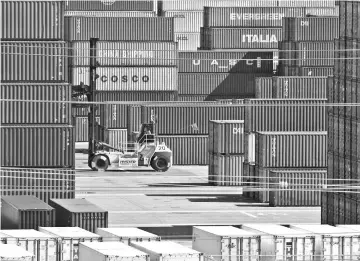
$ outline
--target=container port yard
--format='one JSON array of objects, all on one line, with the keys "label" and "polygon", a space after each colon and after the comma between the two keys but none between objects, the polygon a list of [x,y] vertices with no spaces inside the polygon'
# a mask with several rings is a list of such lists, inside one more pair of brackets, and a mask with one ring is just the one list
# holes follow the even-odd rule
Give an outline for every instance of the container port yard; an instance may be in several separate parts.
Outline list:
[{"label": "container port yard", "polygon": [[161,261],[165,260],[232,261],[344,261],[360,259],[360,200],[359,196],[360,154],[360,0],[35,0],[2,0],[1,5],[1,72],[0,76],[1,102],[0,131],[1,136],[0,171],[0,260],[35,261],[93,261],[116,260]]}]

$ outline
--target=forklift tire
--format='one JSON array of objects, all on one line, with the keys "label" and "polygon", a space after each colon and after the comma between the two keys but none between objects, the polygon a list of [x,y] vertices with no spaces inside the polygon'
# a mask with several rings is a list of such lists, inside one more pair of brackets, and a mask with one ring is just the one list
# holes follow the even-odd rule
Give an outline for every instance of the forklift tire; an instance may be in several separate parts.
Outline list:
[{"label": "forklift tire", "polygon": [[109,165],[109,161],[107,157],[103,155],[96,155],[92,158],[91,162],[91,166],[92,170],[97,171],[106,171]]},{"label": "forklift tire", "polygon": [[151,161],[151,167],[156,171],[162,172],[166,172],[169,169],[168,164],[169,164],[168,159],[162,156],[155,156]]}]

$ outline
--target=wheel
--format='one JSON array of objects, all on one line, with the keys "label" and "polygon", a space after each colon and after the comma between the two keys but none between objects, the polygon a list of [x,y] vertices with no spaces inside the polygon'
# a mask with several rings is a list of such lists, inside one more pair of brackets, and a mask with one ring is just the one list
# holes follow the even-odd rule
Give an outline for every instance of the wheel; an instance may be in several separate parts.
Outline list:
[{"label": "wheel", "polygon": [[91,162],[91,166],[92,170],[97,171],[103,171],[107,170],[108,166],[109,166],[109,162],[107,157],[103,155],[96,155],[92,158]]},{"label": "wheel", "polygon": [[158,171],[163,172],[167,171],[169,169],[168,164],[169,163],[168,159],[162,156],[157,156],[153,158],[151,162],[151,166],[154,170]]}]

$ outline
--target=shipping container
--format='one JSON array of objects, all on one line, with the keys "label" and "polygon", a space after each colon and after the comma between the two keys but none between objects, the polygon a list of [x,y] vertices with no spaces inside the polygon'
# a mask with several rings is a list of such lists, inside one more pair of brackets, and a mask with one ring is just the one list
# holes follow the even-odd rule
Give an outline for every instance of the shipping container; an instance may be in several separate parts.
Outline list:
[{"label": "shipping container", "polygon": [[[61,41],[43,42],[15,41],[3,41],[1,44],[1,51],[2,55],[1,64],[1,82],[7,82],[68,82],[68,43]],[[20,16],[21,11],[15,16]],[[14,1],[14,3],[20,3],[20,1]],[[30,1],[30,3],[35,3],[35,1]]]},{"label": "shipping container", "polygon": [[230,226],[193,226],[193,239],[192,248],[207,255],[213,256],[212,260],[222,261],[238,260],[241,255],[243,260],[258,260],[260,253],[260,235]]},{"label": "shipping container", "polygon": [[234,154],[244,154],[244,120],[220,121],[210,120],[209,125],[209,153]]},{"label": "shipping container", "polygon": [[152,11],[65,11],[64,17],[70,17],[72,16],[75,17],[155,17],[157,16],[156,12]]},{"label": "shipping container", "polygon": [[179,51],[183,52],[188,51],[196,51],[200,46],[200,34],[198,33],[175,33],[175,42],[179,43],[178,44]]},{"label": "shipping container", "polygon": [[181,259],[185,259],[188,261],[199,261],[203,260],[203,254],[190,248],[186,247],[174,242],[166,241],[153,241],[149,242],[130,242],[130,246],[131,246],[137,249],[150,255],[150,261],[159,261],[164,260],[173,261]]},{"label": "shipping container", "polygon": [[316,249],[315,254],[318,256],[316,260],[338,260],[342,261],[349,260],[357,260],[360,256],[359,244],[360,240],[360,232],[346,227],[335,227],[328,225],[290,225],[290,227],[296,229],[296,230],[314,234],[316,237]]},{"label": "shipping container", "polygon": [[33,196],[4,196],[1,198],[2,206],[1,218],[2,224],[1,229],[37,229],[39,225],[46,227],[55,225],[55,210],[47,204],[39,199]]},{"label": "shipping container", "polygon": [[[75,119],[76,123],[75,128],[75,142],[80,142],[89,141],[88,136],[88,132],[89,132],[88,128],[89,126],[88,121],[88,117],[76,117]],[[99,123],[100,123],[100,117],[95,117],[96,122]]]},{"label": "shipping container", "polygon": [[94,0],[90,1],[84,0],[65,0],[65,10],[78,11],[153,11],[156,1],[151,0],[141,1],[137,0],[135,1],[128,1],[110,0],[112,1]]},{"label": "shipping container", "polygon": [[98,38],[103,41],[174,41],[174,22],[173,18],[157,17],[65,17],[65,40],[70,41],[87,41],[93,37]]},{"label": "shipping container", "polygon": [[279,75],[286,76],[316,76],[314,77],[323,76],[328,76],[333,75],[334,67],[332,66],[312,67],[303,67],[291,66],[293,67],[287,66],[279,66]]},{"label": "shipping container", "polygon": [[268,131],[327,131],[326,110],[325,104],[327,99],[294,99],[290,100],[282,99],[245,99],[245,132]]},{"label": "shipping container", "polygon": [[333,7],[325,8],[322,7],[318,8],[309,7],[305,8],[305,14],[308,16],[332,16],[339,17],[339,8],[338,6],[334,8]]},{"label": "shipping container", "polygon": [[79,227],[94,233],[99,226],[104,228],[108,227],[108,212],[102,209],[96,205],[91,203],[85,199],[50,199],[49,205],[53,207],[56,211],[56,227]]},{"label": "shipping container", "polygon": [[6,244],[0,244],[0,259],[3,260],[7,260],[26,261],[36,261],[35,256],[29,252],[25,250],[19,246]]},{"label": "shipping container", "polygon": [[170,135],[166,136],[162,135],[157,137],[157,139],[160,143],[164,142],[167,147],[171,149],[173,154],[172,163],[174,165],[208,165],[208,136],[200,135]]},{"label": "shipping container", "polygon": [[162,16],[169,17],[173,17],[174,19],[174,32],[177,33],[185,33],[183,32],[192,33],[200,33],[200,27],[204,26],[203,25],[203,11],[198,10],[190,11],[192,10],[189,10],[185,11],[165,11]]},{"label": "shipping container", "polygon": [[283,32],[282,39],[285,41],[333,41],[334,39],[339,37],[339,17],[303,17],[301,18],[284,18],[283,27]]},{"label": "shipping container", "polygon": [[2,167],[0,174],[0,192],[1,196],[34,196],[47,203],[50,198],[75,198],[75,171],[70,169],[50,169],[18,168],[10,168]]},{"label": "shipping container", "polygon": [[272,98],[272,77],[256,77],[255,80],[255,98],[260,99],[268,99]]},{"label": "shipping container", "polygon": [[268,261],[273,260],[294,260],[296,256],[298,260],[314,260],[314,253],[316,245],[315,238],[311,233],[307,233],[298,231],[284,227],[279,225],[269,224],[244,224],[240,227],[243,229],[255,233],[262,233],[261,237],[260,254],[264,256],[260,260]]},{"label": "shipping container", "polygon": [[85,230],[78,227],[39,227],[39,231],[52,236],[59,238],[59,247],[58,251],[61,261],[78,261],[81,256],[79,252],[79,244],[82,242],[100,242],[102,238],[98,235]]},{"label": "shipping container", "polygon": [[79,248],[79,261],[90,261],[88,260],[97,261],[111,261],[120,260],[127,261],[125,260],[132,261],[149,261],[151,256],[134,248],[119,242],[87,242],[85,243],[80,243]]},{"label": "shipping container", "polygon": [[207,50],[216,49],[278,49],[278,42],[282,41],[282,28],[203,28],[201,37],[201,49],[209,49]]},{"label": "shipping container", "polygon": [[245,158],[243,165],[243,169],[244,173],[243,178],[243,196],[253,199],[255,199],[255,191],[253,191],[253,188],[258,186],[254,183],[255,179],[255,165],[253,165],[246,161],[246,159]]},{"label": "shipping container", "polygon": [[0,36],[1,40],[33,40],[37,41],[46,40],[64,40],[64,1],[12,1],[1,1],[2,19],[2,30]]},{"label": "shipping container", "polygon": [[256,28],[263,27],[282,27],[282,18],[287,17],[304,17],[306,13],[305,12],[305,8],[261,7],[204,7],[204,27],[252,27]]},{"label": "shipping container", "polygon": [[210,95],[179,95],[178,98],[180,102],[202,102],[206,100],[209,96]]},{"label": "shipping container", "polygon": [[243,169],[244,155],[238,154],[217,154],[209,153],[209,171],[208,180],[211,185],[220,186],[239,186],[243,185],[243,181],[244,171]]},{"label": "shipping container", "polygon": [[[98,41],[96,51],[97,62],[98,66],[177,66],[178,62],[178,45],[173,42],[130,42],[118,41],[114,42],[106,41]],[[77,41],[72,43],[72,60],[71,65],[76,66],[90,66],[90,41]]]},{"label": "shipping container", "polygon": [[328,212],[328,204],[330,204],[330,202],[328,200],[328,192],[321,192],[321,224],[326,224],[330,223],[328,221],[329,210]]},{"label": "shipping container", "polygon": [[243,50],[239,51],[225,51],[227,52],[219,51],[207,51],[185,52],[179,52],[179,73],[230,73],[273,73],[274,61],[272,60],[277,53],[274,51],[252,50]]},{"label": "shipping container", "polygon": [[57,249],[58,245],[57,238],[48,235],[33,229],[21,229],[17,230],[13,229],[14,230],[1,230],[1,232],[6,234],[6,244],[13,244],[19,246],[34,255],[36,260],[47,261],[53,261],[57,260],[58,256]]},{"label": "shipping container", "polygon": [[115,148],[122,148],[126,149],[127,147],[128,136],[127,129],[106,129],[105,132],[104,136],[105,142]]},{"label": "shipping container", "polygon": [[292,0],[278,0],[278,5],[284,7],[335,7],[335,0]]},{"label": "shipping container", "polygon": [[327,170],[314,170],[310,171],[307,169],[302,170],[292,171],[278,171],[274,170],[270,171],[270,180],[269,205],[274,207],[281,206],[321,206],[321,191],[327,188]]},{"label": "shipping container", "polygon": [[1,165],[4,167],[25,167],[70,168],[74,167],[74,127],[67,125],[4,125],[0,127],[1,135]]},{"label": "shipping container", "polygon": [[360,11],[359,2],[355,1],[340,1],[340,15],[339,13],[340,21],[340,37],[343,38],[353,38],[358,39],[360,38],[359,21]]},{"label": "shipping container", "polygon": [[272,86],[272,94],[273,94],[272,98],[281,99],[289,98],[296,99],[326,99],[328,90],[327,85],[327,77],[307,77],[301,76],[303,77],[273,77]]},{"label": "shipping container", "polygon": [[160,237],[156,235],[140,229],[139,228],[126,227],[122,228],[98,228],[95,233],[99,235],[103,238],[103,242],[113,241],[111,242],[117,241],[122,242],[126,244],[130,244],[130,242],[135,241],[135,242],[150,241],[160,241],[161,239]]},{"label": "shipping container", "polygon": [[245,161],[251,164],[255,164],[255,159],[256,155],[255,148],[255,133],[245,133],[244,136],[244,141]]},{"label": "shipping container", "polygon": [[[178,69],[175,67],[98,67],[96,70],[97,77],[96,82],[96,90],[99,91],[177,91],[178,75]],[[85,85],[89,85],[90,77],[90,67],[77,67],[72,69],[72,85],[79,85],[82,81]]]}]

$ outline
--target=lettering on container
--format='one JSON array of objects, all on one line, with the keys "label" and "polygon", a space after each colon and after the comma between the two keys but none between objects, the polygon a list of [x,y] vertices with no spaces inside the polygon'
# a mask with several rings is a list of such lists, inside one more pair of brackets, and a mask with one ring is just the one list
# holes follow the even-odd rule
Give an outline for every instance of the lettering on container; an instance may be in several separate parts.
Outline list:
[{"label": "lettering on container", "polygon": [[271,139],[271,156],[274,157],[276,156],[276,139],[277,138],[273,137]]},{"label": "lettering on container", "polygon": [[186,36],[178,36],[177,35],[176,40],[181,41],[188,41],[188,37]]},{"label": "lettering on container", "polygon": [[175,18],[185,18],[185,14],[177,14],[172,16]]},{"label": "lettering on container", "polygon": [[112,105],[112,111],[113,109],[112,117],[113,115],[112,120],[115,121],[116,121],[116,114],[117,116],[116,109],[116,105]]},{"label": "lettering on container", "polygon": [[282,20],[283,16],[284,17],[286,16],[282,13],[231,13],[230,16],[230,20]]},{"label": "lettering on container", "polygon": [[301,24],[299,25],[304,26],[309,26],[309,21],[301,21]]},{"label": "lettering on container", "polygon": [[242,36],[242,42],[248,42],[255,43],[253,42],[266,43],[273,43],[273,42],[277,43],[278,41],[276,35],[271,34],[273,35],[268,34],[264,35],[260,34],[261,35],[254,34],[256,35],[249,34],[247,34]]},{"label": "lettering on container", "polygon": [[73,244],[73,261],[78,261],[79,259],[79,252],[78,254],[79,248],[79,244]]},{"label": "lettering on container", "polygon": [[107,6],[112,5],[114,4],[116,0],[101,0],[101,3],[105,5],[109,5]]},{"label": "lettering on container", "polygon": [[[234,66],[239,62],[241,61],[245,61],[245,64],[248,66],[252,66],[254,65],[254,61],[256,61],[256,64],[257,68],[261,68],[261,57],[257,57],[257,59],[256,60],[248,59],[229,59],[228,61],[228,65],[219,65],[219,61],[215,59],[210,62],[210,65],[213,66],[217,66],[220,68],[226,68]],[[192,64],[195,66],[200,66],[202,61],[200,59],[198,60],[192,60]],[[203,61],[206,62],[208,62],[208,60]],[[221,60],[220,61],[221,63]]]},{"label": "lettering on container", "polygon": [[288,97],[288,80],[285,80],[284,83],[284,97]]},{"label": "lettering on container", "polygon": [[154,51],[134,50],[122,50],[110,49],[108,50],[99,50],[98,55],[99,57],[104,58],[154,58]]},{"label": "lettering on container", "polygon": [[233,128],[233,134],[239,134],[243,133],[243,129],[241,128]]},{"label": "lettering on container", "polygon": [[81,23],[80,18],[77,18],[76,21],[76,33],[79,34],[81,33]]},{"label": "lettering on container", "polygon": [[120,81],[124,83],[130,82],[134,82],[135,83],[140,81],[141,82],[145,82],[143,83],[149,82],[150,79],[149,76],[145,75],[140,77],[137,75],[133,75],[129,77],[128,75],[116,76],[118,75],[113,75],[109,77],[105,75],[99,76],[98,74],[96,78],[99,78],[101,82],[105,82],[103,83],[110,81],[114,83]]}]

